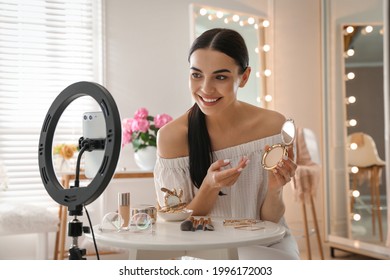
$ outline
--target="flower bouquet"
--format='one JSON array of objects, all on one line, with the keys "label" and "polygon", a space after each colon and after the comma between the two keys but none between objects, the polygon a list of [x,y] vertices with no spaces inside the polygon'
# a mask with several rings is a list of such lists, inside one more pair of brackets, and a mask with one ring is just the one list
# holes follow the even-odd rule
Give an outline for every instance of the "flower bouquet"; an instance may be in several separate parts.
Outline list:
[{"label": "flower bouquet", "polygon": [[144,108],[139,108],[135,113],[133,118],[126,118],[122,120],[122,147],[123,147],[131,142],[135,153],[150,146],[156,147],[156,139],[158,130],[173,119],[169,114],[158,114],[154,117],[149,115],[148,109]]}]

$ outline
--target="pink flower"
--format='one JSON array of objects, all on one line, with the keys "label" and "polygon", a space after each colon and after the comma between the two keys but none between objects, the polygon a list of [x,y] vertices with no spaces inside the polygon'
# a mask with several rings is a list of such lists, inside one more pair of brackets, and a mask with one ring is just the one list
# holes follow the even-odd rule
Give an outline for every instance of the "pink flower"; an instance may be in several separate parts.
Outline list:
[{"label": "pink flower", "polygon": [[133,132],[147,132],[150,126],[149,121],[145,119],[134,119],[134,121],[132,123],[131,128]]},{"label": "pink flower", "polygon": [[136,119],[146,119],[149,113],[147,109],[145,108],[140,108],[135,112],[134,117]]},{"label": "pink flower", "polygon": [[122,124],[123,130],[124,130],[130,133],[130,134],[132,133],[132,129],[131,129],[133,121],[135,120],[131,118],[127,118],[122,120]]},{"label": "pink flower", "polygon": [[170,115],[166,114],[157,114],[155,118],[154,119],[154,123],[156,128],[160,128],[164,126],[166,124],[172,120],[172,117]]},{"label": "pink flower", "polygon": [[122,133],[122,147],[123,147],[128,144],[131,143],[132,139],[132,135],[129,131],[123,130]]}]

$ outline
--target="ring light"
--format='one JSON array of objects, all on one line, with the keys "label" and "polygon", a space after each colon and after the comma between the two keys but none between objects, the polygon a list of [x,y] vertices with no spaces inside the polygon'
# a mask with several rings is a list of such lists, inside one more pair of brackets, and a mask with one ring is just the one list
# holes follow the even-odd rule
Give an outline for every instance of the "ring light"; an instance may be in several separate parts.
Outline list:
[{"label": "ring light", "polygon": [[[75,211],[78,206],[89,204],[99,197],[106,188],[114,174],[120,153],[121,141],[121,122],[119,112],[112,96],[104,87],[96,83],[88,82],[77,82],[64,89],[53,102],[45,118],[40,136],[39,145],[39,167],[42,181],[49,195],[58,203],[62,205],[67,206],[70,211]],[[53,167],[52,154],[52,146],[54,134],[57,124],[62,114],[69,104],[76,99],[83,96],[90,96],[95,99],[101,108],[105,118],[106,128],[105,151],[101,165],[96,175],[87,187],[64,189],[58,180]]]}]

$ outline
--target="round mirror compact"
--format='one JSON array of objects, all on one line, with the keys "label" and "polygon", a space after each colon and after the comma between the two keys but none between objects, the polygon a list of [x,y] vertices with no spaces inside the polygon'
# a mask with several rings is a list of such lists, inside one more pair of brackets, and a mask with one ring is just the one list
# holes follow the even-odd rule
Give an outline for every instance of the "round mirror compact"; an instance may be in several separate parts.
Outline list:
[{"label": "round mirror compact", "polygon": [[282,126],[281,133],[282,143],[275,144],[268,148],[265,152],[262,158],[262,165],[265,170],[270,170],[276,167],[278,163],[282,160],[283,156],[288,154],[288,147],[294,142],[296,133],[296,129],[294,121],[292,119],[288,119]]}]

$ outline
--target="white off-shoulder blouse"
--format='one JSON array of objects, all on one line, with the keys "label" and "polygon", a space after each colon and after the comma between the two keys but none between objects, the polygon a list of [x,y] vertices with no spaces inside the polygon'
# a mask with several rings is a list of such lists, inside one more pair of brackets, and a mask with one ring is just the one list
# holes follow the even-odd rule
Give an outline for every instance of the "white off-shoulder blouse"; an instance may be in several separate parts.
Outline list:
[{"label": "white off-shoulder blouse", "polygon": [[[231,160],[231,166],[236,166],[243,156],[247,156],[250,161],[248,165],[242,172],[234,186],[223,188],[222,191],[225,195],[218,197],[216,203],[210,213],[210,215],[217,217],[246,218],[260,219],[260,209],[266,196],[268,185],[267,171],[262,168],[261,161],[264,151],[266,145],[272,145],[281,141],[281,137],[279,134],[220,150],[214,152],[214,160],[227,159]],[[194,197],[197,194],[198,190],[192,183],[189,170],[189,156],[171,159],[167,159],[157,156],[157,159],[154,171],[154,178],[158,202],[162,207],[164,204],[164,194],[161,190],[162,186],[169,189],[183,190],[183,202],[189,203]]]},{"label": "white off-shoulder blouse", "polygon": [[[268,188],[268,172],[262,168],[261,161],[264,151],[265,145],[271,145],[282,142],[279,134],[220,150],[214,152],[214,159],[231,159],[231,166],[236,166],[243,156],[247,156],[250,160],[248,166],[243,169],[242,173],[237,181],[233,186],[224,188],[221,191],[227,195],[222,196],[218,196],[216,203],[209,214],[215,217],[228,217],[237,219],[242,218],[251,218],[260,219],[260,209],[265,199]],[[154,178],[158,202],[162,207],[164,204],[164,194],[161,190],[162,186],[169,189],[183,190],[183,202],[189,203],[199,190],[191,183],[189,168],[189,157],[183,157],[171,159],[165,159],[158,156],[154,171]],[[287,231],[283,239],[279,242],[270,244],[266,246],[258,246],[242,247],[238,248],[239,259],[279,259],[299,259],[299,250],[295,239],[291,234],[283,216],[279,223],[285,226]]]}]

